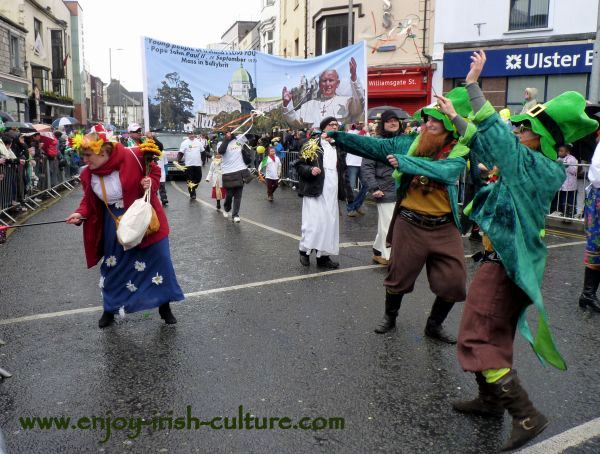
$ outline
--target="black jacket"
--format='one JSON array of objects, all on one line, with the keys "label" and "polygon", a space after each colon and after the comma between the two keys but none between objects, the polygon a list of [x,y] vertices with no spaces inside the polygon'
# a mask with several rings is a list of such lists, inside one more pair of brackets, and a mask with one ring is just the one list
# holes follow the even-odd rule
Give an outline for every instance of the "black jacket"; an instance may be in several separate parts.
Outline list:
[{"label": "black jacket", "polygon": [[377,203],[392,203],[396,201],[396,192],[395,181],[392,175],[394,170],[392,166],[379,161],[363,158],[361,166],[361,179],[367,187],[368,191],[372,193],[380,190],[384,192],[384,196],[381,198],[374,198]]},{"label": "black jacket", "polygon": [[[317,197],[321,195],[323,191],[325,176],[325,170],[323,166],[323,149],[319,148],[316,161],[307,161],[302,158],[293,163],[297,170],[299,178],[299,182],[298,195],[302,197]],[[334,145],[337,155],[338,185],[338,199],[351,202],[355,199],[347,177],[346,152],[342,150]],[[316,176],[312,175],[312,167],[320,167],[321,173]]]}]

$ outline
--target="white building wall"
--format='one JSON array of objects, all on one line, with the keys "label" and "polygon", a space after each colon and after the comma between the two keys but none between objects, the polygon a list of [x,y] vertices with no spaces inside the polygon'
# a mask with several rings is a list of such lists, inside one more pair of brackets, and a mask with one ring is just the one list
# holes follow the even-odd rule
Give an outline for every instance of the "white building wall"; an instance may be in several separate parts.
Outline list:
[{"label": "white building wall", "polygon": [[[433,76],[433,89],[438,93],[442,93],[443,81],[443,57],[445,44],[466,42],[470,43],[481,42],[483,49],[486,41],[497,40],[506,41],[506,47],[515,46],[511,41],[524,39],[596,32],[596,25],[599,1],[593,0],[550,0],[548,23],[548,27],[528,30],[509,31],[510,2],[494,0],[445,0],[436,2],[435,12],[434,41],[432,60],[437,66]],[[520,47],[527,47],[521,44]]]}]

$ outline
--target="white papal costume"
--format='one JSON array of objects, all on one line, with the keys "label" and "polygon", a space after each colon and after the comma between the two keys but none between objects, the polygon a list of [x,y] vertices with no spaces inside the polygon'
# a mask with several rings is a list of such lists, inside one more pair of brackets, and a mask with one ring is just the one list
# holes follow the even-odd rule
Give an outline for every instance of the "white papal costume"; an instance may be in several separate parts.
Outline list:
[{"label": "white papal costume", "polygon": [[336,150],[327,140],[322,140],[321,145],[323,150],[324,184],[322,195],[315,197],[303,197],[301,237],[299,250],[304,252],[317,251],[317,257],[339,254],[339,220],[337,154]]}]

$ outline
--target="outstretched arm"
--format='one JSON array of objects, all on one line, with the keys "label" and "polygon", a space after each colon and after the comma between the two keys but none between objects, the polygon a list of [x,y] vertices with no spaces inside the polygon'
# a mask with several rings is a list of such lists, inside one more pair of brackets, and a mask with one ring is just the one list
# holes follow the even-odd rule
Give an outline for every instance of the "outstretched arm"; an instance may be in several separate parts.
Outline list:
[{"label": "outstretched arm", "polygon": [[334,138],[337,144],[341,145],[346,151],[361,157],[376,160],[388,164],[387,155],[394,154],[405,155],[414,141],[414,137],[404,135],[395,137],[391,139],[385,139],[373,138],[356,134],[351,134],[340,132],[328,132],[329,136]]}]

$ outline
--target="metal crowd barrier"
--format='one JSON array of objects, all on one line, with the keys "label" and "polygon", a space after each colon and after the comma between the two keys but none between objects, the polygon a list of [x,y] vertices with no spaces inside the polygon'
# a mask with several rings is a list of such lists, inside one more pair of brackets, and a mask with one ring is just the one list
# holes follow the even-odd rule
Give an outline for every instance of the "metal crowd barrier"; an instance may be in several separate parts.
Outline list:
[{"label": "metal crowd barrier", "polygon": [[78,179],[78,169],[70,166],[68,162],[62,167],[58,159],[48,159],[45,155],[28,161],[23,164],[18,160],[6,161],[0,167],[0,224],[9,225],[5,220],[6,217],[11,223],[16,223],[15,217],[18,212],[30,210],[34,211],[40,207],[43,199],[51,198],[55,199],[61,197],[59,191],[64,189],[71,190]]},{"label": "metal crowd barrier", "polygon": [[294,186],[298,184],[298,176],[295,168],[293,165],[294,162],[299,159],[299,151],[286,151],[285,156],[282,160],[282,171],[281,182],[289,185]]}]

